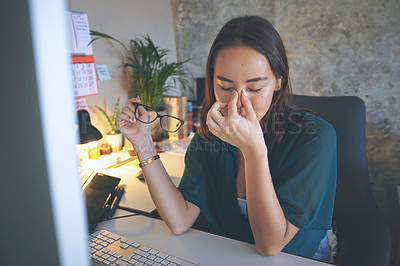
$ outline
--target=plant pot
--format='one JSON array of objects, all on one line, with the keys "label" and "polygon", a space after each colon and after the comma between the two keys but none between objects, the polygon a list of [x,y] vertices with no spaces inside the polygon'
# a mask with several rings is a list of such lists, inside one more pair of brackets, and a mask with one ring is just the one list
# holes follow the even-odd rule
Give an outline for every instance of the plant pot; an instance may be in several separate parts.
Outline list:
[{"label": "plant pot", "polygon": [[114,133],[107,133],[105,136],[106,142],[110,145],[113,152],[120,151],[122,148],[123,137],[121,133],[117,133],[113,132]]},{"label": "plant pot", "polygon": [[[162,127],[161,126],[159,118],[157,120],[152,123],[151,124],[151,135],[153,140],[155,141],[161,138],[163,131]],[[165,115],[167,114],[166,110],[162,110],[157,112],[161,115]]]}]

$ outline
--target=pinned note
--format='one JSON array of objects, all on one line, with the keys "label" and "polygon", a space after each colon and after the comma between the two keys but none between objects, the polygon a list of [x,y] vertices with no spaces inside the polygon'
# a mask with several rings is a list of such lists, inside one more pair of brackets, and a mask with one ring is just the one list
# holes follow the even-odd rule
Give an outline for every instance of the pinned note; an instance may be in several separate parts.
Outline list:
[{"label": "pinned note", "polygon": [[72,47],[72,54],[77,55],[92,55],[93,53],[92,46],[88,44],[91,42],[90,31],[87,13],[75,12],[71,12],[71,18],[72,42],[73,40]]},{"label": "pinned note", "polygon": [[111,80],[110,75],[108,70],[108,66],[105,64],[101,65],[96,65],[96,69],[98,78],[100,81],[109,80]]},{"label": "pinned note", "polygon": [[86,98],[79,98],[78,100],[77,98],[75,102],[76,106],[76,110],[85,110],[89,111],[89,109],[87,103]]}]

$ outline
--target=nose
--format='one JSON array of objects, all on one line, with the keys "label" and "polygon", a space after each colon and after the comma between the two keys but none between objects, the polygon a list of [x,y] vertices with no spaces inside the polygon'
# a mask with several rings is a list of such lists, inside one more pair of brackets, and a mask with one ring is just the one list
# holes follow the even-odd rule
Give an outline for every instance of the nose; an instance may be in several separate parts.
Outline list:
[{"label": "nose", "polygon": [[237,92],[238,92],[238,96],[237,107],[238,110],[243,107],[243,105],[241,101],[241,97],[242,91],[244,89],[238,89]]}]

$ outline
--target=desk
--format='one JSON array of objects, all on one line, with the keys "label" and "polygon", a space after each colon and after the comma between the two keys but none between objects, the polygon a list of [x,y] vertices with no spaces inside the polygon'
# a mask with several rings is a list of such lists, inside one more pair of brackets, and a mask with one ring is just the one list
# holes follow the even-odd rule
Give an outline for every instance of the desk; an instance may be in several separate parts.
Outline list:
[{"label": "desk", "polygon": [[[141,216],[135,216],[102,222],[97,225],[96,230],[100,230],[104,229],[126,237],[130,239],[152,247],[200,265],[263,265],[295,266],[331,265],[325,263],[282,252],[272,257],[261,256],[255,250],[254,245],[192,229],[178,236],[173,234],[167,227],[163,221]],[[140,169],[131,164],[127,164],[118,168],[103,170],[101,166],[97,167],[93,165],[91,168],[100,172],[121,178],[120,184],[125,187],[126,192],[121,200],[120,205],[142,210],[147,211],[152,211],[155,207],[151,199],[146,185],[135,177]],[[183,157],[175,157],[176,155],[167,153],[162,155],[161,159],[165,163],[175,161],[183,160]],[[117,210],[115,216],[131,214],[121,210]],[[171,177],[175,184],[178,184],[179,178]],[[177,170],[172,168],[169,172]]]},{"label": "desk", "polygon": [[[122,151],[111,155],[103,156],[97,160],[92,160],[82,166],[85,168],[90,169],[105,174],[121,178],[120,186],[124,188],[125,192],[119,204],[119,205],[150,212],[156,208],[151,198],[147,186],[144,181],[140,181],[136,176],[142,170],[137,166],[137,161],[126,164],[117,168],[104,169],[108,166],[116,162],[117,156],[121,161],[129,157],[129,153]],[[160,158],[172,180],[176,186],[178,185],[183,172],[184,162],[184,154],[169,152],[164,153],[160,153]],[[119,215],[118,210],[115,215]]]},{"label": "desk", "polygon": [[314,266],[330,265],[325,263],[300,257],[282,252],[272,257],[267,257],[257,254],[253,245],[246,243],[191,229],[183,234],[177,236],[170,232],[163,221],[158,220],[141,216],[133,216],[135,217],[123,218],[99,223],[96,229],[100,230],[105,229],[133,240],[200,265],[227,265],[232,266],[236,265],[240,266],[249,265],[294,266]]}]

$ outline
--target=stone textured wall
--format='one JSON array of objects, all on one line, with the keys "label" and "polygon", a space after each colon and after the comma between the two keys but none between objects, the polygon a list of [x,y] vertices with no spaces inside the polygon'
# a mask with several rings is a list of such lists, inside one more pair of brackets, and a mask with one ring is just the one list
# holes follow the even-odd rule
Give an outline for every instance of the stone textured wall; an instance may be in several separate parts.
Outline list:
[{"label": "stone textured wall", "polygon": [[242,1],[235,0],[213,1],[208,0],[204,1],[186,0],[171,0],[177,49],[177,55],[180,60],[191,58],[191,60],[188,64],[188,68],[195,77],[200,77],[204,76],[208,53],[212,43],[216,35],[222,26],[230,19],[240,15],[254,14],[264,17],[271,21],[274,21],[274,0],[252,0],[246,4]]},{"label": "stone textured wall", "polygon": [[291,69],[291,76],[294,93],[319,96],[352,95],[358,96],[365,101],[367,110],[367,152],[372,190],[380,208],[391,226],[393,249],[395,253],[400,231],[400,208],[396,193],[396,186],[400,186],[400,0],[353,0],[322,1],[312,0],[282,0],[278,1],[268,0],[240,1],[206,0],[202,1],[188,0],[171,0],[178,55],[181,59],[192,58],[189,69],[195,77],[204,76],[205,66],[210,45],[221,26],[228,20],[236,15],[251,14],[260,15],[272,22],[280,33],[286,45]]}]

